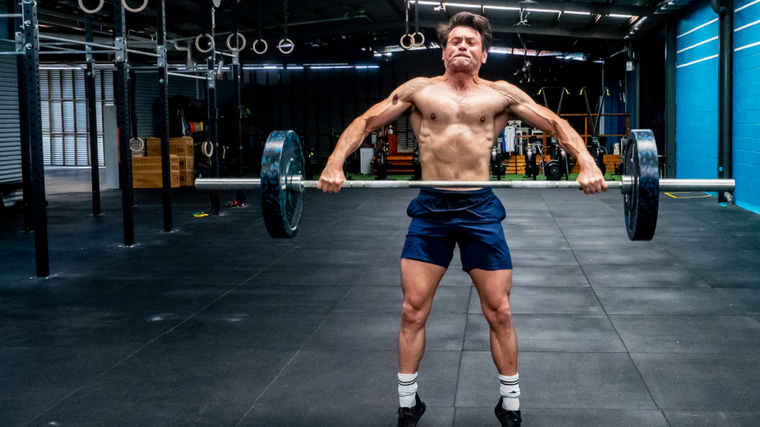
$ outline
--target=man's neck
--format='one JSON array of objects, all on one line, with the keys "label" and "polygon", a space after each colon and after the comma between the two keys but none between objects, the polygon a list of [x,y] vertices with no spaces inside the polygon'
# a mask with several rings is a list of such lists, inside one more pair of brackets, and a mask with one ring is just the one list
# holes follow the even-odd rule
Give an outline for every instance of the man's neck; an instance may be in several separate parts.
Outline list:
[{"label": "man's neck", "polygon": [[447,69],[443,77],[445,81],[458,90],[466,90],[471,88],[477,85],[479,78],[477,72],[469,71],[460,71],[462,72],[452,71]]}]

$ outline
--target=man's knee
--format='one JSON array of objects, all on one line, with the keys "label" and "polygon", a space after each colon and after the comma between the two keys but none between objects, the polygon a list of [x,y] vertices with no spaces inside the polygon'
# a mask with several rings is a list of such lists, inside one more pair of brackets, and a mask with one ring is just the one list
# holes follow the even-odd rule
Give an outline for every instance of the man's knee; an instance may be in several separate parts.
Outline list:
[{"label": "man's knee", "polygon": [[402,324],[407,327],[417,327],[419,328],[424,327],[430,310],[429,309],[426,304],[419,304],[406,300],[405,299],[402,309]]},{"label": "man's knee", "polygon": [[511,329],[512,325],[512,317],[510,304],[508,298],[499,303],[494,305],[482,304],[483,312],[486,319],[492,329]]}]

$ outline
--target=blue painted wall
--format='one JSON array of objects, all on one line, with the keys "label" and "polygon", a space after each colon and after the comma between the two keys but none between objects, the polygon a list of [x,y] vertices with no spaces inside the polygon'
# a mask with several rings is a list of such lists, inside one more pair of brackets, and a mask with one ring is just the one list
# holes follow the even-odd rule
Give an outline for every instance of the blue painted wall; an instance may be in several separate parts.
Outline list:
[{"label": "blue painted wall", "polygon": [[760,21],[760,3],[750,4],[755,0],[737,0],[735,4],[734,27],[734,93],[733,104],[734,108],[733,119],[733,174],[737,184],[735,195],[738,205],[760,213]]},{"label": "blue painted wall", "polygon": [[[677,153],[677,178],[717,178],[718,51],[719,47],[717,17],[707,0],[699,0],[686,9],[680,18],[677,33],[676,85],[677,123],[676,135]],[[734,6],[734,31],[733,158],[733,174],[736,181],[736,200],[738,205],[760,213],[760,4],[750,0],[736,0]]]},{"label": "blue painted wall", "polygon": [[717,16],[711,8],[709,1],[702,0],[692,4],[683,14],[677,26],[676,85],[676,172],[678,178],[717,178],[717,133],[718,103],[718,60],[717,56],[719,48]]}]

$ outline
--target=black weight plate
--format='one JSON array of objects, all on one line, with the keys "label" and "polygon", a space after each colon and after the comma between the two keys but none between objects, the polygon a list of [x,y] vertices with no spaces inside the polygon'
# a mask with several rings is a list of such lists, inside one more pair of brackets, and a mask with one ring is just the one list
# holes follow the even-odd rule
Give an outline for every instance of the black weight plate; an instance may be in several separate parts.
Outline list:
[{"label": "black weight plate", "polygon": [[544,170],[544,174],[547,180],[556,181],[561,179],[562,173],[559,162],[555,160],[550,160],[545,166]]},{"label": "black weight plate", "polygon": [[267,230],[273,238],[292,238],[296,236],[303,211],[303,193],[292,188],[289,184],[289,178],[296,176],[303,177],[304,161],[300,140],[294,131],[273,131],[269,136],[265,144],[261,167],[261,195],[262,211]]},{"label": "black weight plate", "polygon": [[659,172],[657,148],[654,136],[651,130],[632,130],[627,137],[624,149],[624,173],[632,178],[632,190],[630,194],[624,194],[624,202],[626,229],[629,239],[635,241],[639,240],[648,241],[652,239],[655,231],[658,214],[659,194]]}]

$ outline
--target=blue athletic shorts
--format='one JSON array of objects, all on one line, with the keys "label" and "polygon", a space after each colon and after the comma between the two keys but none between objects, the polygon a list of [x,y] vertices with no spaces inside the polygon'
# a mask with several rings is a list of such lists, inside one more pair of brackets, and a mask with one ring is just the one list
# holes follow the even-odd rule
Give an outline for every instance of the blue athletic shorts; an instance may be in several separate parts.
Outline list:
[{"label": "blue athletic shorts", "polygon": [[448,268],[453,255],[455,244],[459,244],[463,270],[467,272],[473,269],[493,270],[512,269],[511,257],[501,224],[506,215],[503,205],[490,188],[470,191],[457,191],[422,188],[418,196],[408,205],[407,214],[412,218],[401,257],[430,263]]}]

